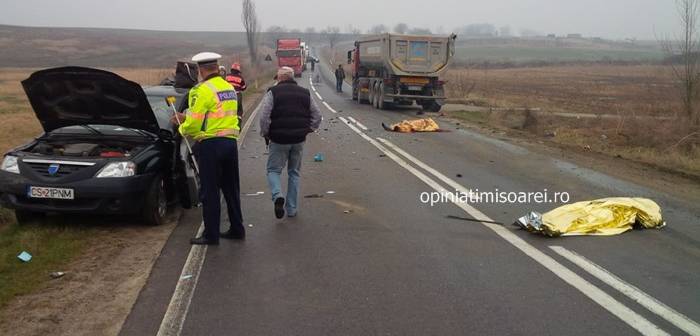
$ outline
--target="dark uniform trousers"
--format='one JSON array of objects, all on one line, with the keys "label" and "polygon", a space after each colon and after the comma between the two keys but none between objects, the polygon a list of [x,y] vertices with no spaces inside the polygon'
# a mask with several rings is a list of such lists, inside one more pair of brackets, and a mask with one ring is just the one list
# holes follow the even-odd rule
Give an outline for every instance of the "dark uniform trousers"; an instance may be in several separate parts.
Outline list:
[{"label": "dark uniform trousers", "polygon": [[220,234],[221,201],[220,190],[226,203],[228,216],[233,232],[243,234],[245,230],[242,221],[242,215],[240,203],[240,188],[237,140],[228,138],[214,138],[201,141],[195,145],[194,150],[200,171],[200,198],[203,205],[204,237],[218,242]]}]

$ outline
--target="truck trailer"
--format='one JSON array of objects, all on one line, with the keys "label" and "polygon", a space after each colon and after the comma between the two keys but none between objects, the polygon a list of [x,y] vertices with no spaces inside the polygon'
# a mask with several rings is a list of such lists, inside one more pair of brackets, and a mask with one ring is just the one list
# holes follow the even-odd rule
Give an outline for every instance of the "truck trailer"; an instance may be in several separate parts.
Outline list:
[{"label": "truck trailer", "polygon": [[352,98],[362,103],[368,103],[379,109],[385,109],[394,104],[401,105],[412,105],[414,101],[426,111],[438,112],[445,103],[444,82],[439,77],[446,71],[455,52],[455,45],[456,35],[443,36],[433,35],[424,36],[416,35],[399,35],[389,33],[364,38],[355,42],[353,50],[348,51],[348,64],[352,64],[353,85]]},{"label": "truck trailer", "polygon": [[288,39],[277,39],[277,46],[276,55],[278,59],[278,66],[281,67],[286,66],[294,69],[295,77],[301,77],[303,70],[304,60],[302,50],[302,44],[301,39],[295,38]]}]

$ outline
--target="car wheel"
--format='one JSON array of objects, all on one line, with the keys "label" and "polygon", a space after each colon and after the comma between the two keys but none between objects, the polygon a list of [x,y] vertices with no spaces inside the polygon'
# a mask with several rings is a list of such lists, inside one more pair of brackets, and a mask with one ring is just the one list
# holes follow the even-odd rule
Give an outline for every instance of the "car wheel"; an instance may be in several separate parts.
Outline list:
[{"label": "car wheel", "polygon": [[162,177],[158,176],[153,181],[146,196],[145,206],[143,210],[143,218],[148,225],[157,226],[164,223],[167,212],[168,205],[165,187],[165,183]]},{"label": "car wheel", "polygon": [[35,223],[40,222],[45,217],[45,213],[29,211],[25,210],[15,210],[15,214],[16,220],[19,225],[23,225]]}]

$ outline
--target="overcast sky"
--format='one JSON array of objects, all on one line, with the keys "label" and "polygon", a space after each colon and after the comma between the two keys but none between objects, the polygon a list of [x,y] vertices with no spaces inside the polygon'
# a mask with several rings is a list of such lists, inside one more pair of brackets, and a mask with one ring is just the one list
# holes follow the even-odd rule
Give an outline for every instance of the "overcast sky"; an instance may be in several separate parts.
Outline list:
[{"label": "overcast sky", "polygon": [[[494,23],[497,27],[510,25],[514,34],[523,29],[530,29],[544,33],[581,33],[585,35],[613,38],[635,38],[643,39],[677,31],[676,13],[672,0],[415,0],[255,0],[259,17],[263,26],[280,25],[292,28],[339,26],[343,31],[350,24],[365,31],[374,24],[382,23],[390,27],[399,22],[405,22],[412,26],[429,28],[435,31],[441,26],[447,33],[459,26],[471,23]],[[217,31],[242,31],[240,22],[241,0],[167,0],[4,0],[5,4],[0,12],[0,24],[39,26],[127,28],[164,30]]]}]

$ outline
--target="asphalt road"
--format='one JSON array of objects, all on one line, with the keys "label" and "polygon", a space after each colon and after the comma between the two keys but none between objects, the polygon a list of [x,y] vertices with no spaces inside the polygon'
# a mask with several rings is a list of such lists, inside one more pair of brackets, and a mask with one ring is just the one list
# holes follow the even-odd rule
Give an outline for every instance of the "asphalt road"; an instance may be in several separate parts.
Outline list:
[{"label": "asphalt road", "polygon": [[[249,236],[245,242],[222,241],[219,246],[190,250],[187,239],[194,235],[201,222],[198,211],[187,212],[170,240],[121,333],[126,335],[218,335],[567,335],[700,334],[700,245],[699,206],[684,202],[681,195],[666,195],[499,140],[442,123],[451,133],[403,134],[385,132],[380,125],[416,116],[417,107],[382,112],[350,100],[348,87],[343,94],[335,93],[328,68],[316,67],[319,79],[312,92],[325,117],[319,133],[308,136],[304,154],[301,195],[322,194],[322,198],[301,198],[298,218],[278,220],[274,217],[265,178],[265,146],[258,134],[257,120],[253,120],[240,149],[244,217]],[[483,190],[568,192],[572,202],[610,196],[650,197],[660,203],[669,226],[662,230],[636,231],[613,237],[573,237],[548,239],[517,230],[509,224],[530,210],[547,211],[558,204],[473,204],[469,206],[443,203],[432,206],[421,202],[421,193],[458,187]],[[506,226],[450,219],[448,215],[504,222]],[[310,88],[308,72],[298,83]],[[315,153],[324,153],[324,162],[313,162]]]}]

